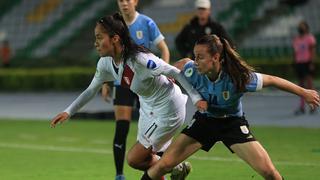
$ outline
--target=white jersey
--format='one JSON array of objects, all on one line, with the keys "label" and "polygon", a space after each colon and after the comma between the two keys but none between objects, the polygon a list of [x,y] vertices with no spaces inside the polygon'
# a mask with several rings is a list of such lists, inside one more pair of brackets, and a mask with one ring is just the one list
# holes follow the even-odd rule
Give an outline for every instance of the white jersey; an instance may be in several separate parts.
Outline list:
[{"label": "white jersey", "polygon": [[[166,106],[173,107],[178,105],[177,102],[172,102],[170,98],[175,92],[174,84],[165,76],[172,77],[178,81],[190,95],[191,99],[194,104],[198,101],[202,99],[198,92],[189,84],[177,68],[166,63],[162,60],[151,53],[138,53],[135,59],[128,59],[124,66],[122,62],[117,67],[112,57],[104,57],[100,58],[95,75],[90,85],[65,111],[71,115],[72,115],[91,99],[100,89],[104,82],[119,80],[122,86],[130,88],[135,93],[139,96],[140,106],[141,104],[141,110],[146,111],[156,111],[159,113],[169,113]],[[174,108],[170,110],[174,112]]]},{"label": "white jersey", "polygon": [[150,53],[138,53],[135,59],[128,59],[125,64],[121,63],[117,66],[111,57],[104,57],[99,60],[94,78],[89,86],[65,111],[66,112],[71,115],[77,111],[91,99],[99,90],[104,82],[118,80],[121,84],[121,86],[128,87],[139,96],[140,106],[140,114],[138,128],[137,140],[146,148],[152,146],[152,150],[156,152],[160,150],[164,151],[169,144],[171,139],[176,131],[182,126],[185,118],[185,108],[187,100],[187,96],[182,93],[179,87],[169,80],[166,76],[173,77],[183,86],[190,96],[193,102],[195,103],[202,99],[200,95],[187,81],[177,68],[166,63],[161,59]]}]

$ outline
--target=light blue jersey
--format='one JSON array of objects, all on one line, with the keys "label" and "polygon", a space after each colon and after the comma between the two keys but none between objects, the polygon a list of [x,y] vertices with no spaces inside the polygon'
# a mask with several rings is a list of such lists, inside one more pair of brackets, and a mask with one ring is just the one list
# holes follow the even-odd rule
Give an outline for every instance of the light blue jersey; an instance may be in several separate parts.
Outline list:
[{"label": "light blue jersey", "polygon": [[[136,13],[135,18],[132,23],[133,24],[128,24],[128,28],[130,33],[131,38],[133,39],[136,44],[141,45],[145,47],[150,49],[152,44],[156,46],[158,43],[164,39],[164,37],[161,33],[155,22],[150,18],[149,17],[144,15],[137,12]],[[115,81],[114,84],[116,85],[120,85],[120,81]]]},{"label": "light blue jersey", "polygon": [[[186,63],[183,70],[184,75],[187,79],[190,84],[195,88],[208,103],[208,116],[213,117],[222,117],[239,116],[237,117],[243,116],[243,113],[241,100],[243,93],[236,92],[236,88],[232,82],[232,81],[228,74],[224,72],[220,72],[218,79],[214,82],[210,81],[206,75],[200,75],[194,65],[194,61],[189,61],[191,62]],[[262,75],[258,73],[252,73],[252,77],[250,81],[246,86],[246,92],[253,92],[262,89],[263,80],[262,79]]]},{"label": "light blue jersey", "polygon": [[152,44],[156,46],[160,41],[164,39],[164,37],[161,33],[155,22],[150,18],[149,17],[142,14],[136,13],[136,15],[135,19],[132,24],[128,24],[128,26],[130,33],[131,38],[133,39],[136,44],[141,45],[145,47],[150,48]]}]

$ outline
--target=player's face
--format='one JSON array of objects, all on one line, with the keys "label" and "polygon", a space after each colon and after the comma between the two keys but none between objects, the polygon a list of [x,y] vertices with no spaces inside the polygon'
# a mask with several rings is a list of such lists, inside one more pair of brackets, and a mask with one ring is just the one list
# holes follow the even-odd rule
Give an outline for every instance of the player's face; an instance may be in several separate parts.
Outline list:
[{"label": "player's face", "polygon": [[114,46],[114,45],[112,42],[112,40],[102,25],[98,23],[95,28],[95,40],[94,45],[100,57],[109,56],[115,57],[114,56],[113,52]]},{"label": "player's face", "polygon": [[137,7],[138,0],[117,0],[118,6],[121,12],[124,16],[128,16],[134,14],[136,10],[136,5]]},{"label": "player's face", "polygon": [[194,48],[195,60],[195,65],[197,69],[200,74],[206,74],[210,72],[214,69],[216,58],[209,53],[207,45],[199,44],[197,46],[196,44]]}]

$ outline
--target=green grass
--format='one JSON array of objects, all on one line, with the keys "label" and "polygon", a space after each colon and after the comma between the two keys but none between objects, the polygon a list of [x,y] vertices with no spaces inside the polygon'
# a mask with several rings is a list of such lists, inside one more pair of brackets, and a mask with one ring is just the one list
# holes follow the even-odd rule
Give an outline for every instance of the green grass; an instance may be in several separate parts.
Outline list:
[{"label": "green grass", "polygon": [[[114,128],[114,122],[110,121],[78,121],[72,120],[54,129],[49,128],[49,121],[0,120],[0,180],[7,180],[106,180],[110,180],[114,179],[115,172],[112,153],[112,144]],[[319,179],[320,175],[320,129],[288,128],[266,127],[253,127],[254,134],[264,146],[269,153],[276,166],[286,179],[294,180],[309,179],[307,180]],[[256,179],[262,179],[251,168],[228,151],[223,145],[219,143],[208,153],[201,151],[192,156],[189,160],[193,166],[193,170],[188,179],[200,180],[225,179],[235,179],[239,180]],[[135,180],[140,178],[142,172],[132,169],[125,164],[125,173],[128,180]],[[137,125],[135,121],[131,127],[128,142],[128,148],[132,146],[136,139],[136,133]]]}]

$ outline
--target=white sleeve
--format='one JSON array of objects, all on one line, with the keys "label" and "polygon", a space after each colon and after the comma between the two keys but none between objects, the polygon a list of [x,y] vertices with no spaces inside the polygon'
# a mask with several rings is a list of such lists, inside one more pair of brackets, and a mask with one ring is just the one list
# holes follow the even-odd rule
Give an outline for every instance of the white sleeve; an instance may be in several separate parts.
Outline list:
[{"label": "white sleeve", "polygon": [[153,75],[156,76],[162,74],[168,77],[171,77],[177,80],[180,84],[187,92],[191,99],[194,105],[195,104],[200,100],[202,100],[202,99],[201,95],[197,92],[197,90],[193,88],[191,84],[186,80],[184,76],[179,69],[167,63],[161,59],[152,54],[141,54],[137,56],[137,61],[143,65],[150,70]]},{"label": "white sleeve", "polygon": [[105,58],[101,58],[98,63],[95,75],[87,89],[82,92],[63,112],[67,112],[70,116],[74,114],[82,107],[90,101],[97,93],[101,88],[103,83],[105,82],[114,80],[114,78],[108,70],[108,66],[107,62]]},{"label": "white sleeve", "polygon": [[64,111],[65,112],[67,112],[70,116],[74,115],[77,111],[90,101],[97,93],[101,88],[102,84],[95,80],[95,78],[94,78],[88,88],[81,93]]}]

